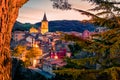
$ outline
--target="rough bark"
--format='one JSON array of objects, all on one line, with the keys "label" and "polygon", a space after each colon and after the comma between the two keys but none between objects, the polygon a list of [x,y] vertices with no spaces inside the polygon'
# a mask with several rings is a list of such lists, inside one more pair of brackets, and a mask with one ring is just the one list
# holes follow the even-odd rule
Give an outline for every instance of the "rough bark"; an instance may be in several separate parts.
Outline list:
[{"label": "rough bark", "polygon": [[15,22],[18,15],[19,8],[28,0],[0,0],[0,80],[10,80],[12,79],[11,74],[11,60],[10,49],[10,45],[11,33],[14,23]]}]

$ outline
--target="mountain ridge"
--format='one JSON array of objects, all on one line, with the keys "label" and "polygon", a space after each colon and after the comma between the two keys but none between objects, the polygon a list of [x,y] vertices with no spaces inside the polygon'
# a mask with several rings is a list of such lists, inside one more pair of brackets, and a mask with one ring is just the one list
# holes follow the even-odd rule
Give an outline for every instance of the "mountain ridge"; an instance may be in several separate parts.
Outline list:
[{"label": "mountain ridge", "polygon": [[[49,21],[49,31],[52,32],[58,31],[69,32],[71,31],[82,32],[85,30],[94,31],[95,27],[94,25],[89,23],[90,22],[84,22],[76,20],[57,20],[53,21]],[[22,31],[27,31],[33,26],[36,28],[40,27],[41,23],[42,22],[38,22],[34,24],[28,23],[21,23],[17,21],[16,21],[13,28],[13,31],[19,31],[17,30]]]}]

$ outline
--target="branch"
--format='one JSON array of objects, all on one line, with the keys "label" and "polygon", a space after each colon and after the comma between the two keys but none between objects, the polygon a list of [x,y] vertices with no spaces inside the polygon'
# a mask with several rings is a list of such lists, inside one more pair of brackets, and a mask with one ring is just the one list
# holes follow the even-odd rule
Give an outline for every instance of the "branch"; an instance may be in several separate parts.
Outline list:
[{"label": "branch", "polygon": [[[120,4],[120,2],[109,2],[110,5],[111,4]],[[103,3],[108,3],[107,1]]]},{"label": "branch", "polygon": [[[97,4],[103,3],[108,4],[108,3],[111,4],[120,4],[120,0],[119,2],[107,0],[85,0],[87,1]],[[83,1],[84,1],[84,0],[83,0]]]},{"label": "branch", "polygon": [[94,18],[101,18],[97,16],[96,15],[86,11],[74,8],[71,8],[74,10],[79,12],[84,15],[90,16]]}]

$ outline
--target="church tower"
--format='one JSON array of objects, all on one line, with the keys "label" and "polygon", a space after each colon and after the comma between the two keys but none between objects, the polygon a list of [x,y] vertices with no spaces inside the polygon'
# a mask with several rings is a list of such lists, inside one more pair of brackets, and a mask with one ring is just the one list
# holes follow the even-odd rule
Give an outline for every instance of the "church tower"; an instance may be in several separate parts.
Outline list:
[{"label": "church tower", "polygon": [[43,19],[41,23],[41,33],[44,34],[49,31],[48,26],[48,22],[45,12],[44,15]]}]

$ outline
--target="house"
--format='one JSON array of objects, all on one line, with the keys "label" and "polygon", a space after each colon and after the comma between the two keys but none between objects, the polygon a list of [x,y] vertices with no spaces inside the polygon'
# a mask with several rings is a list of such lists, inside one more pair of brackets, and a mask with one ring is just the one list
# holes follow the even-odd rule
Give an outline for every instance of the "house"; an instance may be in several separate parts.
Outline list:
[{"label": "house", "polygon": [[87,30],[85,30],[82,34],[82,38],[85,39],[91,39],[91,33]]},{"label": "house", "polygon": [[99,32],[98,33],[107,31],[108,29],[105,27],[97,27],[95,30],[95,32]]},{"label": "house", "polygon": [[26,32],[24,31],[16,31],[12,33],[12,39],[16,42],[17,42],[25,38],[25,36]]},{"label": "house", "polygon": [[32,27],[33,28],[30,28],[29,32],[32,33],[38,33],[38,30],[36,28]]},{"label": "house", "polygon": [[44,60],[43,63],[42,70],[43,70],[49,73],[53,74],[53,70],[56,69],[60,68],[66,65],[67,63],[63,61],[65,60],[59,59],[47,59],[49,60]]}]

